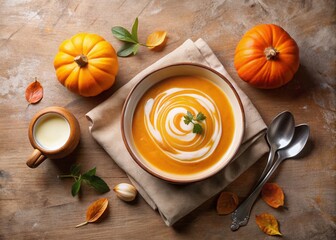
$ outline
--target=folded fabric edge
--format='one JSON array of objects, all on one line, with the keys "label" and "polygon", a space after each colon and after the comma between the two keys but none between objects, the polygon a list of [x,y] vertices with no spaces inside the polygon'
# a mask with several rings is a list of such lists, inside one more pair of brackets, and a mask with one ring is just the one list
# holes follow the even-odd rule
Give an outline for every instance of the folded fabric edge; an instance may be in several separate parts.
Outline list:
[{"label": "folded fabric edge", "polygon": [[89,130],[91,134],[92,134],[91,130],[94,124],[93,120],[92,119],[89,114],[88,112],[85,116],[89,123]]},{"label": "folded fabric edge", "polygon": [[135,186],[139,193],[144,199],[150,207],[154,210],[158,210],[157,205],[155,203],[147,193],[138,182],[129,175],[127,173],[127,176],[133,185]]}]

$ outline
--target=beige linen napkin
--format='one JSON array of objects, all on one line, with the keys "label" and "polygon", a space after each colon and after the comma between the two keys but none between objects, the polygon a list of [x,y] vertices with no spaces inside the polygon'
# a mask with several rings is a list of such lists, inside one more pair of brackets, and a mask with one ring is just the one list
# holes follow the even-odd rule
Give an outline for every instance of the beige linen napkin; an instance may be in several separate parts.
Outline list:
[{"label": "beige linen napkin", "polygon": [[[212,197],[221,191],[267,152],[268,148],[264,138],[264,133],[266,128],[265,124],[260,115],[248,98],[238,87],[232,79],[209,47],[201,38],[195,42],[188,40],[175,50],[141,72],[132,79],[107,100],[89,112],[86,116],[92,124],[90,130],[94,138],[106,151],[111,157],[127,174],[131,182],[135,185],[139,192],[146,201],[153,209],[158,210],[166,224],[170,226]],[[129,154],[122,140],[120,122],[120,117],[123,104],[129,92],[136,83],[150,72],[162,67],[179,62],[190,62],[202,64],[210,67],[216,70],[225,76],[235,87],[242,101],[244,108],[246,120],[245,133],[243,143],[234,160],[225,168],[214,176],[200,182],[184,185],[174,185],[154,177],[149,174],[137,165]]]}]

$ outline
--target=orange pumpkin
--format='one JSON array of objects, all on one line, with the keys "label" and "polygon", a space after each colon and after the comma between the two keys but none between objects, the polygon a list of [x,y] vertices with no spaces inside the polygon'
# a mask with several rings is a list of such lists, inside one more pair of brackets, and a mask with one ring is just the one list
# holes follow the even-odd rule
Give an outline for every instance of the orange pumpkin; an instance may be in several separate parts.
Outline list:
[{"label": "orange pumpkin", "polygon": [[250,29],[242,38],[236,48],[234,60],[234,64],[240,78],[252,85],[258,88],[269,89],[276,88],[284,85],[289,82],[297,71],[299,66],[299,49],[296,43],[285,30],[278,26],[273,24],[262,24]]},{"label": "orange pumpkin", "polygon": [[87,33],[80,33],[75,35],[70,39],[66,40],[60,45],[59,50],[54,60],[54,65],[57,77],[60,82],[72,92],[85,96],[95,96],[108,89],[114,84],[116,75],[117,75],[119,67],[116,53],[112,45],[99,35]]}]

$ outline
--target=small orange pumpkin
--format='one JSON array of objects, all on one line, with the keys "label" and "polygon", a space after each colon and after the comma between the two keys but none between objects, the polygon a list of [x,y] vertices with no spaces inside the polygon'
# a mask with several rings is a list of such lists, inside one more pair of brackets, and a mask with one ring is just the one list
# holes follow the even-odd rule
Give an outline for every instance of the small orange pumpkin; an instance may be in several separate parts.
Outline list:
[{"label": "small orange pumpkin", "polygon": [[235,53],[234,64],[238,74],[241,79],[258,88],[269,89],[276,88],[284,85],[289,82],[297,71],[299,66],[299,49],[296,43],[284,29],[274,24],[262,24],[250,29],[242,38],[238,44]]},{"label": "small orange pumpkin", "polygon": [[112,45],[99,35],[87,33],[80,33],[75,35],[70,39],[66,40],[60,45],[59,50],[54,60],[54,65],[57,77],[60,82],[71,91],[83,96],[95,96],[108,89],[114,84],[116,75],[117,75],[119,67],[116,53]]}]

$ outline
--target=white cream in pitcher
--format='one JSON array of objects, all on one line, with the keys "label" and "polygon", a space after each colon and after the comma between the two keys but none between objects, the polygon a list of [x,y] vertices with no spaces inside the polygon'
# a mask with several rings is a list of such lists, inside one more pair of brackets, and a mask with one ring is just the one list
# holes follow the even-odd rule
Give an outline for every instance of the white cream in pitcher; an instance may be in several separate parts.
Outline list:
[{"label": "white cream in pitcher", "polygon": [[56,150],[62,147],[66,143],[70,136],[70,128],[69,124],[61,115],[53,113],[48,113],[41,117],[36,123],[34,127],[34,137],[39,145],[43,148],[49,150]]}]

